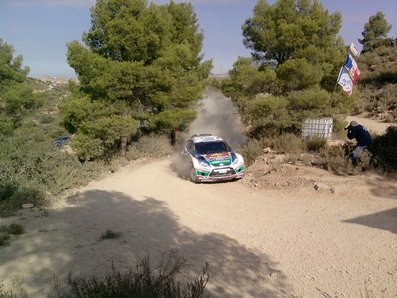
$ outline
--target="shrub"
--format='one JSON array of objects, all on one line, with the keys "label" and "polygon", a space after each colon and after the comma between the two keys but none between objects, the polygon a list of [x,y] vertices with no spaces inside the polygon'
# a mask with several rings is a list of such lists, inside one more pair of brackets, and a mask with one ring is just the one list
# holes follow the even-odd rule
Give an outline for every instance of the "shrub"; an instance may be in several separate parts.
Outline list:
[{"label": "shrub", "polygon": [[243,157],[245,162],[248,166],[253,164],[258,156],[262,155],[263,153],[263,145],[261,141],[256,139],[250,139],[247,143],[247,144],[242,147],[240,151]]},{"label": "shrub", "polygon": [[287,107],[289,103],[289,101],[283,97],[265,96],[258,96],[258,97],[248,102],[244,116],[245,120],[255,127],[275,126],[279,130],[289,127],[291,124],[291,118],[288,113]]},{"label": "shrub", "polygon": [[367,150],[362,152],[359,159],[358,164],[354,166],[350,157],[351,152],[355,149],[355,145],[348,143],[342,146],[326,146],[319,151],[324,160],[323,168],[337,175],[356,175],[373,168],[373,158],[371,153]]},{"label": "shrub", "polygon": [[0,202],[4,201],[11,197],[17,189],[18,188],[18,184],[14,181],[9,180],[1,181],[0,179]]},{"label": "shrub", "polygon": [[8,228],[8,232],[9,234],[18,235],[25,233],[25,230],[23,226],[19,224],[11,224]]},{"label": "shrub", "polygon": [[297,116],[293,114],[300,114],[299,118],[305,118],[311,116],[313,117],[322,116],[326,114],[330,114],[331,102],[331,94],[325,90],[317,86],[305,90],[292,92],[289,95],[287,99],[289,100],[289,110],[292,111],[292,116]]},{"label": "shrub", "polygon": [[397,126],[392,126],[387,129],[385,134],[380,136],[375,137],[372,144],[369,148],[370,151],[373,155],[376,161],[382,166],[389,169],[397,169]]},{"label": "shrub", "polygon": [[204,267],[202,273],[199,277],[187,282],[186,287],[182,287],[177,278],[185,261],[171,253],[166,261],[154,270],[150,267],[149,257],[144,258],[136,267],[137,272],[130,272],[125,275],[115,270],[103,278],[94,277],[77,277],[69,279],[70,290],[61,294],[58,288],[58,297],[93,297],[97,298],[106,297],[195,297],[199,298],[204,296],[204,290],[208,281],[208,273],[207,275],[208,263]]},{"label": "shrub", "polygon": [[346,151],[344,147],[340,146],[327,146],[320,150],[321,157],[322,156],[325,162],[323,168],[335,174],[340,175],[346,175],[352,172],[353,167],[350,159],[346,155]]},{"label": "shrub", "polygon": [[107,231],[103,233],[100,237],[100,240],[112,239],[116,239],[120,237],[121,235],[120,233],[112,231],[113,230],[107,230]]},{"label": "shrub", "polygon": [[304,151],[306,151],[306,145],[303,141],[301,137],[291,133],[285,133],[276,138],[274,138],[274,144],[273,149],[280,153],[300,153]]},{"label": "shrub", "polygon": [[19,280],[15,279],[11,281],[11,288],[7,289],[5,287],[3,282],[1,280],[0,283],[0,297],[5,298],[27,298],[30,296],[26,293],[28,292],[21,286],[21,282]]},{"label": "shrub", "polygon": [[160,135],[152,134],[150,135],[143,136],[136,142],[132,143],[129,147],[127,154],[127,159],[132,160],[140,158],[149,157],[163,157],[172,154],[174,148],[171,146],[170,139],[165,135]]},{"label": "shrub", "polygon": [[[0,246],[8,244],[8,241],[10,237],[10,235],[19,235],[24,233],[25,232],[24,227],[18,224],[12,224],[8,226],[1,226],[0,229]],[[0,295],[0,297],[4,297],[2,296]]]},{"label": "shrub", "polygon": [[23,185],[18,187],[12,195],[3,202],[3,204],[6,210],[16,210],[21,208],[23,204],[30,203],[36,206],[44,206],[48,204],[48,199],[45,193],[37,188],[30,186],[25,186]]},{"label": "shrub", "polygon": [[318,152],[323,148],[325,147],[327,143],[327,139],[317,136],[313,136],[315,137],[311,137],[305,140],[304,142],[308,151],[311,151]]},{"label": "shrub", "polygon": [[345,119],[345,116],[341,115],[339,115],[334,117],[333,118],[333,133],[334,137],[338,138],[342,138],[342,139],[346,137],[346,130],[344,129],[347,125],[347,123]]}]

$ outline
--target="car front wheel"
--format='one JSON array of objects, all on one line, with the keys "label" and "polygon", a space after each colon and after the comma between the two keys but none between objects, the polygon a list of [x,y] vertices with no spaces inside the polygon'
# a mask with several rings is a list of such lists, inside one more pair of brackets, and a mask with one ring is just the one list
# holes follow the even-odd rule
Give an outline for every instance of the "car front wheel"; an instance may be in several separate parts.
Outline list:
[{"label": "car front wheel", "polygon": [[198,181],[195,168],[193,166],[190,171],[190,178],[193,183],[198,183]]}]

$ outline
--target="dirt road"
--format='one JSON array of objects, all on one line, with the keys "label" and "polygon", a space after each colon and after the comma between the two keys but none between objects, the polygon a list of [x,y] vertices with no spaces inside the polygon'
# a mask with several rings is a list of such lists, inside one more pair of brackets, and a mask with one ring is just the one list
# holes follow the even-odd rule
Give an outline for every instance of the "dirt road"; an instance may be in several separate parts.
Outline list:
[{"label": "dirt road", "polygon": [[[135,162],[100,181],[93,182],[73,196],[51,208],[48,214],[38,210],[26,210],[17,218],[2,219],[2,224],[17,222],[23,224],[28,233],[12,241],[11,245],[0,249],[0,280],[7,280],[16,275],[33,297],[42,297],[51,290],[54,275],[58,277],[60,284],[65,283],[69,270],[75,274],[101,274],[111,270],[112,263],[121,271],[135,266],[135,261],[149,253],[156,262],[161,254],[174,248],[189,261],[184,272],[186,276],[197,274],[206,261],[210,262],[208,290],[216,297],[397,297],[397,178],[373,175],[354,177],[336,177],[317,169],[306,172],[291,167],[290,172],[296,171],[299,176],[320,179],[321,187],[317,192],[309,185],[294,189],[281,189],[251,188],[245,181],[211,184],[195,184],[180,178],[172,169],[170,159],[147,162]],[[121,238],[99,241],[100,235],[109,229],[121,233]],[[333,185],[333,192],[323,185]],[[285,178],[280,173],[280,182]]]},{"label": "dirt road", "polygon": [[346,122],[349,123],[354,120],[368,128],[371,132],[374,132],[381,135],[385,132],[388,127],[397,125],[395,124],[397,123],[386,123],[380,122],[370,119],[357,116],[350,116],[346,118]]}]

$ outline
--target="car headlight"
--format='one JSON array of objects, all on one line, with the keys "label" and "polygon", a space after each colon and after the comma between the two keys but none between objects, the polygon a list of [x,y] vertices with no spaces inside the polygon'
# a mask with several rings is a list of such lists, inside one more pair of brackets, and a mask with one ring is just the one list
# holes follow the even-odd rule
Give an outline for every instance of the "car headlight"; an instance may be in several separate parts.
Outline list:
[{"label": "car headlight", "polygon": [[230,164],[235,165],[239,163],[239,161],[236,154],[233,152],[231,153],[231,157],[232,163]]}]

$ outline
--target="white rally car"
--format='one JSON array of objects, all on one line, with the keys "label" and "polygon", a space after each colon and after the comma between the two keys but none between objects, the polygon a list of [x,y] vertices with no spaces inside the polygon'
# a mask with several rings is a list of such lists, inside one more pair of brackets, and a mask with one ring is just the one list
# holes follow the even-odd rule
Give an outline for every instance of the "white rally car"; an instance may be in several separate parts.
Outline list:
[{"label": "white rally car", "polygon": [[190,178],[193,183],[204,182],[239,179],[243,177],[245,172],[245,166],[243,158],[240,154],[234,152],[232,148],[222,139],[216,136],[205,134],[193,135],[186,143],[183,154],[191,164],[190,173]]}]

